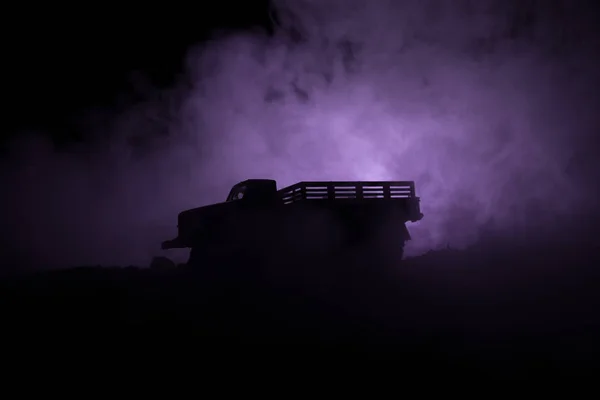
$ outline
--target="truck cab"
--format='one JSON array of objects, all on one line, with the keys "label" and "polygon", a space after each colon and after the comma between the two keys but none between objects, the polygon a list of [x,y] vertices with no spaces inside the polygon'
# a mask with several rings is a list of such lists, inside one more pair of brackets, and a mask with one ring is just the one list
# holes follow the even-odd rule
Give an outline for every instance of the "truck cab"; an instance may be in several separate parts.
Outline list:
[{"label": "truck cab", "polygon": [[261,203],[267,204],[277,200],[277,186],[275,180],[265,179],[250,179],[241,182],[233,186],[226,199],[226,202],[229,202],[243,200],[244,202]]},{"label": "truck cab", "polygon": [[269,208],[276,205],[279,200],[276,181],[269,179],[250,179],[234,184],[224,202],[198,207],[180,212],[178,216],[178,236],[174,239],[165,241],[161,244],[162,249],[193,247],[193,242],[199,235],[212,236],[207,233],[212,231],[226,219],[236,219],[249,208]]},{"label": "truck cab", "polygon": [[411,239],[405,224],[423,219],[419,204],[421,199],[416,195],[414,181],[303,181],[278,190],[276,181],[271,179],[249,179],[233,185],[224,202],[194,208],[180,212],[178,216],[178,237],[162,243],[162,249],[179,248],[192,248],[190,259],[195,255],[221,252],[225,254],[248,250],[268,252],[275,247],[279,252],[287,248],[303,250],[319,246],[334,249],[341,246],[350,247],[363,243],[388,242],[382,238],[390,237],[393,242],[390,248],[397,247],[402,251],[404,242]]}]

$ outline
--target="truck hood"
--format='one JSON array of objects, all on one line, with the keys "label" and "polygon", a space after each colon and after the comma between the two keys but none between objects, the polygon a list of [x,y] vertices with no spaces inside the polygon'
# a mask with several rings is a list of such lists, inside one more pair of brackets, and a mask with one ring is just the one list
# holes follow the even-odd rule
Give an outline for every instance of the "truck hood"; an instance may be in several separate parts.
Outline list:
[{"label": "truck hood", "polygon": [[195,208],[183,211],[178,216],[178,226],[179,236],[184,236],[202,227],[210,224],[217,219],[223,216],[229,210],[231,205],[230,203],[222,202],[223,203],[218,203]]}]

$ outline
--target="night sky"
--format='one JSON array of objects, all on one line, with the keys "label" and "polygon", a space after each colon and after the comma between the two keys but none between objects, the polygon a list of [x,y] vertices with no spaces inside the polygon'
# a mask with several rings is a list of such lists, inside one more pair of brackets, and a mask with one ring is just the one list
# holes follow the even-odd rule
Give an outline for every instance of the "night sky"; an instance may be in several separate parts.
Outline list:
[{"label": "night sky", "polygon": [[536,229],[553,230],[558,221],[571,220],[596,207],[599,114],[598,13],[590,0],[509,1],[275,0],[190,5],[178,8],[160,4],[142,9],[112,8],[103,3],[86,3],[84,8],[14,9],[3,28],[3,132],[0,178],[3,231],[0,244],[4,258],[27,266],[110,265],[146,265],[160,250],[160,241],[174,237],[177,212],[224,199],[231,184],[249,178],[273,177],[283,186],[302,180],[415,180],[426,219],[409,227],[414,239],[406,250],[411,255],[446,246],[463,247],[476,242],[485,230],[514,235]]},{"label": "night sky", "polygon": [[125,103],[143,99],[145,89],[166,88],[174,84],[183,71],[185,57],[190,48],[226,32],[260,29],[268,30],[272,24],[267,1],[253,0],[234,5],[218,2],[207,5],[200,3],[186,7],[176,7],[158,3],[141,8],[111,7],[103,3],[87,4],[79,9],[64,6],[41,9],[34,13],[25,7],[12,11],[11,17],[22,30],[3,34],[4,81],[2,86],[5,103],[11,103],[11,111],[4,117],[11,137],[27,130],[40,131],[61,143],[85,139],[86,131],[79,124],[81,117],[95,109],[106,110],[117,109]]}]

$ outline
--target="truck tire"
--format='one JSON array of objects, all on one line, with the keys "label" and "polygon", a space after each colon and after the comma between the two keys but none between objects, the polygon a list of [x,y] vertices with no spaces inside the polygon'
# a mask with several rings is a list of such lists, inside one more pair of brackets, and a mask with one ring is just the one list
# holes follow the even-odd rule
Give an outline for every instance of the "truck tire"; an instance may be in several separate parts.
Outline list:
[{"label": "truck tire", "polygon": [[388,264],[396,264],[402,261],[404,253],[405,240],[399,236],[383,235],[374,235],[374,240],[371,246],[376,253],[381,262]]},{"label": "truck tire", "polygon": [[170,259],[166,257],[162,256],[156,256],[154,257],[153,257],[150,264],[150,268],[154,270],[173,270],[176,266],[176,264]]},{"label": "truck tire", "polygon": [[188,266],[192,267],[205,268],[216,264],[228,262],[225,252],[221,252],[210,249],[205,246],[199,246],[191,247],[190,253],[187,264]]},{"label": "truck tire", "polygon": [[[386,263],[396,263],[402,261],[404,254],[405,239],[398,229],[387,229],[381,224],[371,223],[354,218],[344,218],[342,222],[344,229],[344,235],[343,248],[345,252],[356,253],[360,256],[367,257],[370,261],[374,261]],[[391,232],[399,232],[396,236]]]},{"label": "truck tire", "polygon": [[202,264],[201,253],[201,249],[197,246],[190,248],[190,253],[188,258],[187,265],[191,267],[196,266]]},{"label": "truck tire", "polygon": [[248,263],[246,259],[250,256],[238,249],[234,249],[225,247],[216,249],[207,246],[199,245],[191,248],[187,264],[190,267],[202,269],[212,268],[214,267],[223,270],[242,262]]},{"label": "truck tire", "polygon": [[224,247],[225,242],[220,225],[212,225],[214,226],[209,226],[195,235],[195,239],[191,248],[187,264],[189,267],[200,268],[206,268],[217,263],[223,262],[226,254]]}]

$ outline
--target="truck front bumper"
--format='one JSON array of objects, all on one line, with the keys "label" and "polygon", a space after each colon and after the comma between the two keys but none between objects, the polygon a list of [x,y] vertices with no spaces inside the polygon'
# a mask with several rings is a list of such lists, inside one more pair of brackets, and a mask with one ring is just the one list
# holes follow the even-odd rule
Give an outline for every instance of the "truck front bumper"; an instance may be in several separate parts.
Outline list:
[{"label": "truck front bumper", "polygon": [[162,250],[177,248],[184,248],[188,247],[186,246],[180,241],[179,237],[176,238],[171,240],[163,241],[161,245]]}]

